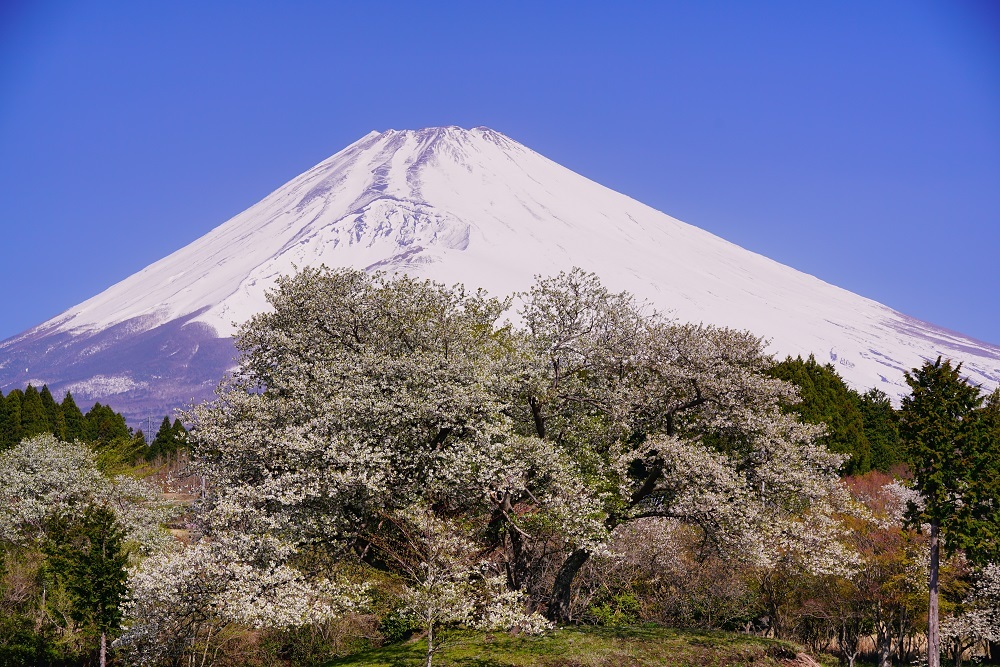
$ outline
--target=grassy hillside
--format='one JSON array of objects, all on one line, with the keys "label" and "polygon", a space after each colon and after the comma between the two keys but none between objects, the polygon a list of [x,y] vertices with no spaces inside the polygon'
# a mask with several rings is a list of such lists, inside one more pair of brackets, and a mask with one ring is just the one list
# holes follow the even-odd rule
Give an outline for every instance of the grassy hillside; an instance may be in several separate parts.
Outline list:
[{"label": "grassy hillside", "polygon": [[[678,667],[734,667],[744,665],[759,667],[776,667],[780,666],[817,667],[817,663],[798,653],[797,647],[785,642],[740,634],[687,631],[647,626],[628,628],[571,628],[558,630],[541,637],[513,637],[502,634],[463,633],[450,635],[443,650],[435,655],[434,664],[441,667],[522,667],[531,666],[554,667],[638,667],[666,665]],[[359,653],[333,662],[328,666],[379,667],[398,667],[424,665],[427,643],[420,639]]]}]

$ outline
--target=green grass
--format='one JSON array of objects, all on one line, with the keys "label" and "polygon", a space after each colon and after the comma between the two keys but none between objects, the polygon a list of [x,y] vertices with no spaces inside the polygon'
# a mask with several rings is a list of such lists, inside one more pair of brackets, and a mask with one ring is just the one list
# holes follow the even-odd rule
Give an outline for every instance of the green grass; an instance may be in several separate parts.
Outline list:
[{"label": "green grass", "polygon": [[[676,630],[651,626],[624,628],[565,628],[537,637],[461,632],[447,634],[444,648],[434,656],[434,665],[441,667],[643,667],[657,665],[676,667],[776,667],[793,658],[799,649],[789,643],[753,636],[720,632]],[[426,654],[426,641],[417,640],[370,650],[331,662],[328,666],[381,667],[423,666]]]}]

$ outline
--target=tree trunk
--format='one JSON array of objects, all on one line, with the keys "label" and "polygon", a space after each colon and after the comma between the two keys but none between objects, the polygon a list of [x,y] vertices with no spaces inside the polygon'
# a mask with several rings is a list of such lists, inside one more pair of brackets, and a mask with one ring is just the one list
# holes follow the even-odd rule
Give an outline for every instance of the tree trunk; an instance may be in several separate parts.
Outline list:
[{"label": "tree trunk", "polygon": [[106,633],[102,631],[101,635],[100,646],[99,661],[100,667],[106,667],[106,649],[107,645],[106,640]]},{"label": "tree trunk", "polygon": [[892,634],[887,630],[877,632],[876,639],[876,650],[878,658],[878,663],[879,667],[891,667],[892,647]]},{"label": "tree trunk", "polygon": [[434,624],[432,621],[428,626],[427,638],[428,646],[426,661],[425,666],[428,667],[432,667],[432,659],[434,648],[434,633],[433,628]]},{"label": "tree trunk", "polygon": [[939,535],[939,526],[936,519],[931,521],[929,546],[930,554],[929,593],[927,650],[928,654],[928,667],[940,667],[939,600],[939,585],[938,581],[939,573],[940,542]]},{"label": "tree trunk", "polygon": [[558,624],[566,624],[572,620],[570,616],[571,587],[576,575],[589,558],[589,553],[582,549],[577,549],[565,560],[556,577],[548,607],[548,618]]}]

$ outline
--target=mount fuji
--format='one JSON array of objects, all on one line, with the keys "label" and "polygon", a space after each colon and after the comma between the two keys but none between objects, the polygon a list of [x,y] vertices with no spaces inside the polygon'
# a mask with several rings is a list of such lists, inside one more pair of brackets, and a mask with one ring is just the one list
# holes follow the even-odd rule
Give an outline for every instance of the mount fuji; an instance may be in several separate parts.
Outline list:
[{"label": "mount fuji", "polygon": [[748,329],[771,340],[770,350],[778,356],[815,354],[820,362],[831,362],[852,387],[879,387],[896,401],[908,392],[902,373],[940,355],[964,362],[963,371],[988,390],[1000,384],[1000,347],[925,323],[737,246],[578,175],[500,133],[486,128],[444,127],[410,131],[373,132],[277,189],[264,199],[192,243],[48,321],[0,343],[0,390],[47,383],[56,395],[70,389],[80,402],[106,402],[135,422],[208,397],[224,373],[234,365],[233,335],[239,323],[267,307],[265,294],[279,276],[309,265],[345,266],[410,274],[484,289],[499,296],[526,289],[536,274],[548,275],[576,266],[595,272],[613,290],[627,290],[681,320]]}]

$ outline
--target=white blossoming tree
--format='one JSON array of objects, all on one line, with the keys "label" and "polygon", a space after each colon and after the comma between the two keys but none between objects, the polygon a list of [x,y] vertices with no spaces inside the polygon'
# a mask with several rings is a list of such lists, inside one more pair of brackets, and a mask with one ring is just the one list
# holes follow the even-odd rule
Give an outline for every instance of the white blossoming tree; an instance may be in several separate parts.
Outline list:
[{"label": "white blossoming tree", "polygon": [[990,643],[1000,643],[1000,564],[990,563],[977,571],[972,588],[964,600],[959,613],[943,621],[941,627],[942,640],[951,643],[956,666],[960,666],[963,652],[979,644]]},{"label": "white blossoming tree", "polygon": [[[477,624],[487,617],[501,618],[491,606],[472,605],[465,612],[447,611],[436,582],[451,581],[449,590],[469,592],[472,580],[465,555],[427,561],[449,572],[426,571],[422,580],[398,558],[393,539],[414,507],[433,508],[430,526],[446,526],[448,517],[469,516],[463,543],[479,542],[488,518],[506,488],[523,488],[530,470],[543,470],[551,480],[535,485],[539,498],[546,503],[560,482],[569,487],[566,459],[538,439],[513,434],[509,415],[510,374],[517,354],[509,328],[497,323],[508,304],[460,289],[403,278],[390,280],[351,270],[306,270],[282,281],[270,298],[275,310],[256,316],[243,327],[236,343],[243,354],[238,372],[220,389],[218,401],[196,408],[189,416],[195,451],[211,489],[201,513],[208,540],[238,535],[263,536],[280,541],[283,551],[275,562],[291,562],[299,548],[321,549],[335,558],[359,561],[394,572],[411,586],[411,600],[424,600],[434,611],[427,627],[429,641],[438,622]],[[570,503],[551,502],[553,516],[569,513]]]},{"label": "white blossoming tree", "polygon": [[[597,517],[605,533],[624,523],[644,517],[672,518],[701,527],[707,543],[762,563],[792,555],[816,571],[838,570],[849,558],[835,538],[839,530],[831,512],[848,504],[836,474],[842,459],[815,442],[822,429],[800,423],[780,407],[796,398],[792,386],[763,373],[773,362],[760,339],[744,331],[675,323],[637,304],[630,295],[610,293],[593,275],[576,270],[538,282],[523,298],[524,340],[533,354],[519,397],[523,427],[567,456],[582,474],[583,496],[601,501]],[[594,552],[590,545],[570,538],[548,601],[549,618],[570,621],[570,588],[577,572]]]},{"label": "white blossoming tree", "polygon": [[578,570],[592,555],[606,551],[612,529],[645,516],[672,518],[701,527],[707,544],[760,561],[793,555],[815,569],[837,569],[847,557],[831,537],[838,529],[830,514],[845,500],[835,473],[842,460],[814,442],[821,431],[781,412],[781,403],[795,398],[791,386],[763,374],[772,362],[759,339],[744,332],[673,323],[637,305],[629,295],[608,293],[594,276],[577,271],[540,281],[523,299],[520,327],[500,321],[511,303],[430,282],[320,268],[282,279],[269,297],[274,311],[256,316],[239,333],[240,367],[214,400],[189,414],[194,450],[211,485],[203,516],[209,539],[232,534],[266,535],[281,540],[290,555],[305,545],[405,575],[385,549],[393,518],[422,506],[501,566],[508,590],[525,594],[526,613],[546,606],[552,620],[569,620],[569,591]]},{"label": "white blossoming tree", "polygon": [[57,517],[65,520],[80,519],[88,507],[103,506],[113,511],[118,521],[126,532],[127,539],[145,553],[151,553],[169,542],[169,537],[161,526],[172,510],[168,504],[159,502],[156,490],[142,481],[128,475],[106,476],[98,468],[95,452],[84,445],[61,442],[50,434],[43,434],[23,441],[0,455],[0,540],[13,544],[23,544],[44,539],[48,524]]},{"label": "white blossoming tree", "polygon": [[133,664],[205,664],[209,654],[214,658],[229,638],[227,630],[243,628],[283,628],[296,627],[336,617],[353,608],[362,591],[342,583],[308,577],[299,570],[274,559],[282,553],[282,546],[264,537],[254,539],[230,533],[212,540],[205,540],[177,552],[162,553],[149,558],[130,575],[128,593],[123,603],[126,631],[116,643]]},{"label": "white blossoming tree", "polygon": [[[28,560],[33,554],[44,554],[46,570],[63,595],[42,595],[40,618],[52,619],[66,640],[87,646],[91,635],[99,642],[99,664],[105,665],[108,635],[117,631],[120,618],[118,608],[125,585],[125,564],[165,547],[171,540],[161,526],[171,513],[170,506],[160,501],[154,488],[128,475],[107,476],[99,470],[94,451],[82,444],[62,442],[47,434],[27,439],[0,455],[0,560],[5,554]],[[58,607],[54,613],[45,605]]]}]

